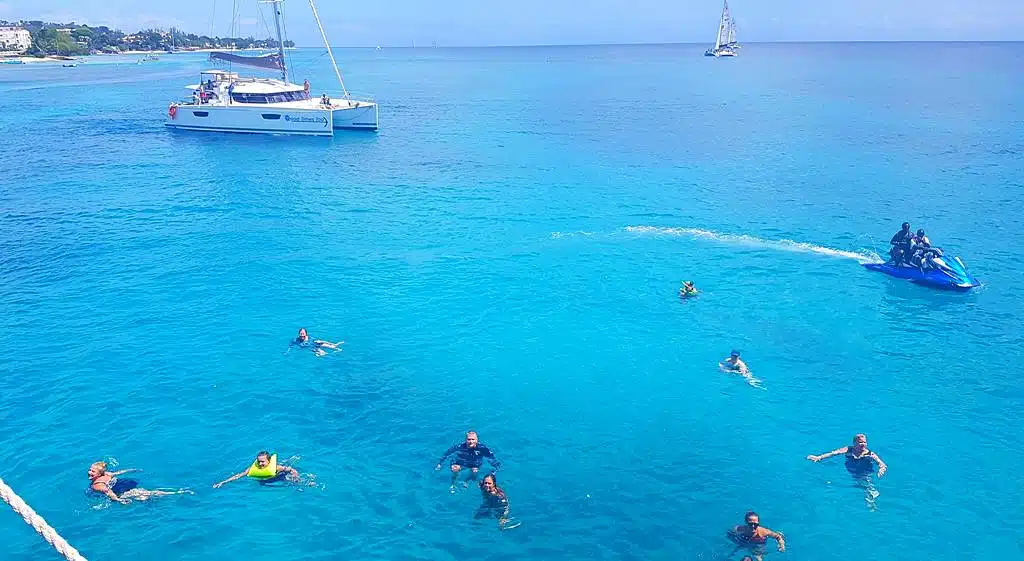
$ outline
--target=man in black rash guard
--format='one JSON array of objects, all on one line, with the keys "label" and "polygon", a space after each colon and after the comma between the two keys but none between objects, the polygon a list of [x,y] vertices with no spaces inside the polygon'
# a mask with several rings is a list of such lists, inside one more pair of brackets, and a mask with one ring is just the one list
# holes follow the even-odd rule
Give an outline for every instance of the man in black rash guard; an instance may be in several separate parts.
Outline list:
[{"label": "man in black rash guard", "polygon": [[906,254],[910,247],[913,236],[911,230],[911,226],[908,222],[904,222],[901,229],[891,238],[890,243],[892,247],[890,253],[894,265],[899,266],[909,259],[909,255]]},{"label": "man in black rash guard", "polygon": [[484,459],[488,459],[494,471],[499,469],[501,464],[490,449],[479,441],[477,433],[469,430],[466,434],[465,441],[454,445],[447,450],[438,461],[435,470],[440,470],[445,459],[454,454],[450,464],[452,474],[450,491],[455,493],[455,485],[463,468],[469,468],[471,472],[469,479],[463,484],[467,488],[469,480],[475,480]]}]

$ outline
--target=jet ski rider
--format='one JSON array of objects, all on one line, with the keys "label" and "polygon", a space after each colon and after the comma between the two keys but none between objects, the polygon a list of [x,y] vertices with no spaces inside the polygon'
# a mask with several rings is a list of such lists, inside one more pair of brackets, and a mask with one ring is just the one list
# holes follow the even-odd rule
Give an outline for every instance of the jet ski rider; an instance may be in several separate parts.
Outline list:
[{"label": "jet ski rider", "polygon": [[946,274],[952,276],[957,275],[943,260],[944,253],[940,248],[932,246],[923,229],[919,229],[914,237],[911,241],[908,264],[918,268],[922,273],[930,269],[937,269]]},{"label": "jet ski rider", "polygon": [[890,242],[891,246],[890,254],[893,265],[898,267],[903,263],[909,261],[910,255],[909,251],[914,237],[911,231],[911,226],[909,222],[904,222],[901,229],[891,238]]}]

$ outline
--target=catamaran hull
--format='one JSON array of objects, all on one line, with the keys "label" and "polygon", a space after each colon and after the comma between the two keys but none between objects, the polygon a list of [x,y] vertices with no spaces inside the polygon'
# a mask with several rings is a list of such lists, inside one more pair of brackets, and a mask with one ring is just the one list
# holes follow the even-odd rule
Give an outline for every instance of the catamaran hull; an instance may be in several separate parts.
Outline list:
[{"label": "catamaran hull", "polygon": [[316,136],[333,136],[335,129],[345,129],[378,130],[378,112],[376,104],[367,102],[350,107],[330,109],[278,108],[272,107],[197,105],[180,105],[167,115],[164,125],[172,129],[195,131]]},{"label": "catamaran hull", "polygon": [[377,103],[368,103],[356,102],[354,107],[338,108],[333,110],[333,128],[337,130],[377,130],[379,125],[379,113]]}]

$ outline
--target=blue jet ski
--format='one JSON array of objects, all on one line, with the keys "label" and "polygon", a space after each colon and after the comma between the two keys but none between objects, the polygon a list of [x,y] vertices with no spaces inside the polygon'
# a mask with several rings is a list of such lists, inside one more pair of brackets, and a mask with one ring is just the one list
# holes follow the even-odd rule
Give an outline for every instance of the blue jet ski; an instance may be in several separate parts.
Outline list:
[{"label": "blue jet ski", "polygon": [[922,272],[918,267],[904,264],[896,265],[891,262],[862,264],[867,269],[884,273],[897,278],[907,279],[916,284],[938,289],[958,291],[965,291],[980,286],[980,282],[968,273],[966,267],[958,256],[951,259],[942,259],[947,269],[937,268],[931,268]]}]

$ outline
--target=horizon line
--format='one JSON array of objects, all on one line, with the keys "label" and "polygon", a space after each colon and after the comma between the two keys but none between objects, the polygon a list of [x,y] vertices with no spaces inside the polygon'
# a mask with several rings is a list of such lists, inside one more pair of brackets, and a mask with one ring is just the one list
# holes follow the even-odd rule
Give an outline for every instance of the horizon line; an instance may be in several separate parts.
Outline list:
[{"label": "horizon line", "polygon": [[[470,49],[501,48],[577,47],[618,46],[661,46],[692,45],[703,46],[711,43],[706,41],[696,42],[618,42],[596,43],[561,43],[539,44],[453,45],[426,44],[420,45],[360,45],[332,46],[332,48],[363,48],[374,49],[378,47],[392,49],[415,49],[450,48]],[[862,43],[906,44],[927,43],[980,43],[984,44],[1007,43],[1024,43],[1024,39],[992,40],[959,39],[951,40],[928,39],[922,40],[867,40],[855,39],[853,40],[779,40],[757,41],[741,41],[740,45],[751,44],[839,44]],[[303,49],[326,48],[322,46],[310,45],[297,45],[292,49]]]}]

